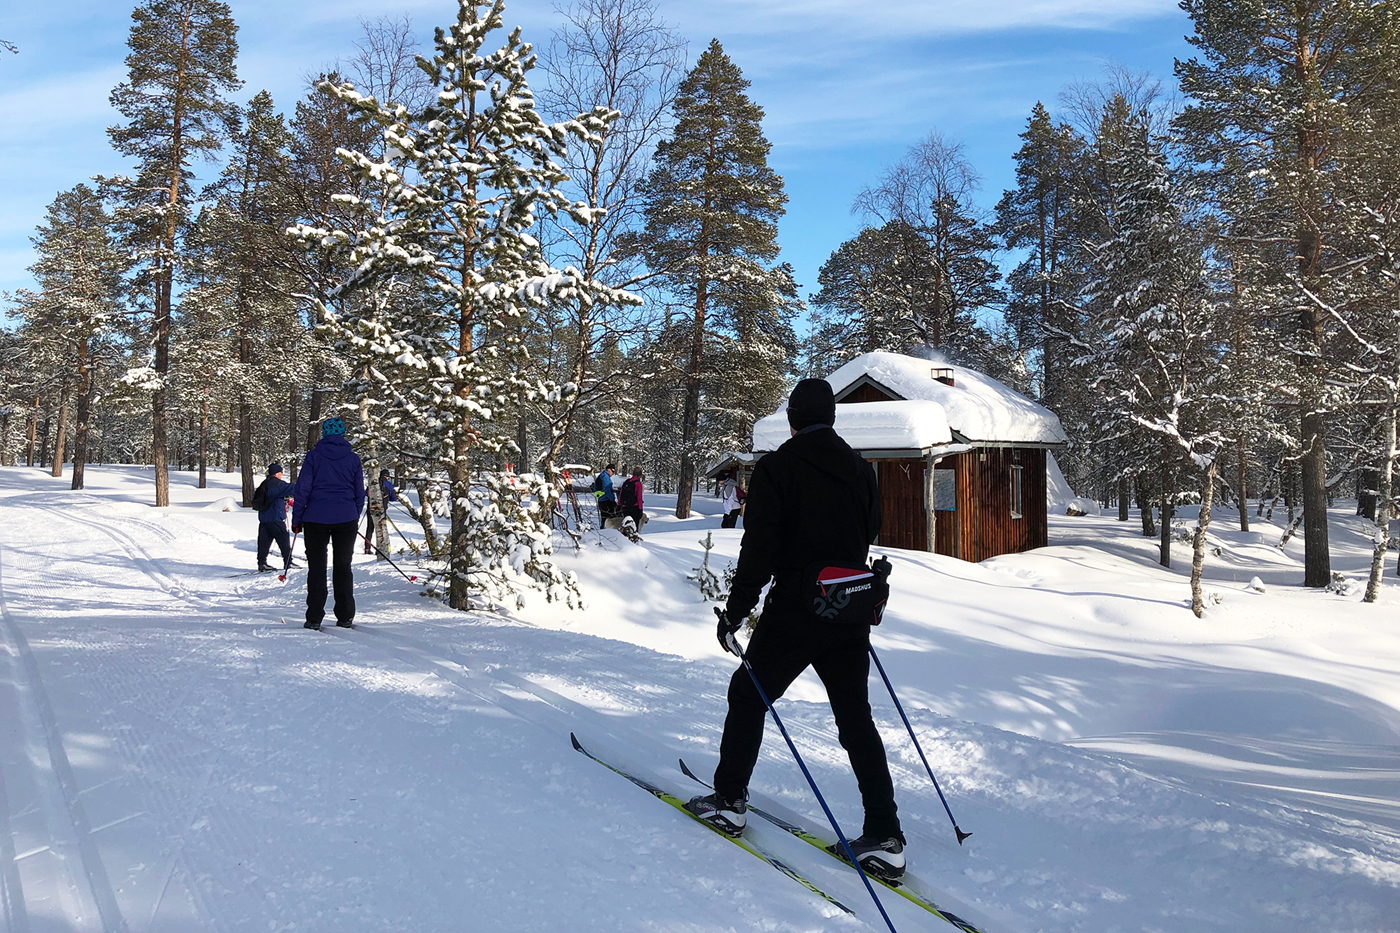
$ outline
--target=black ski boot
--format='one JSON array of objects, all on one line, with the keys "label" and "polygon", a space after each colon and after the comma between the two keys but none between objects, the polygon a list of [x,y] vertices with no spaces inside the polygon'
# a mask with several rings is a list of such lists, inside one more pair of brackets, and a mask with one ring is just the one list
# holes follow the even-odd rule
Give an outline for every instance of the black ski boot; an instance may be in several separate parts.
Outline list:
[{"label": "black ski boot", "polygon": [[747,807],[746,797],[735,800],[726,799],[717,792],[709,795],[697,796],[688,801],[684,806],[687,811],[702,821],[731,837],[739,837],[745,828]]},{"label": "black ski boot", "polygon": [[259,573],[269,573],[273,571],[273,569],[270,565],[263,563],[265,564],[259,564],[257,569]]},{"label": "black ski boot", "polygon": [[[904,838],[902,833],[885,839],[863,835],[849,841],[851,849],[860,864],[868,874],[885,881],[898,881],[905,873]],[[831,849],[844,859],[845,853],[840,851],[839,843]]]}]

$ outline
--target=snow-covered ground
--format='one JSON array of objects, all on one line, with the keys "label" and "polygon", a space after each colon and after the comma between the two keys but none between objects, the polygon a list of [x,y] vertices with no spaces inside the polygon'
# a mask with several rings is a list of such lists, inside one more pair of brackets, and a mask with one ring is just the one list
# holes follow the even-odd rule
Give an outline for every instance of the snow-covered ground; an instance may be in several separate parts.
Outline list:
[{"label": "snow-covered ground", "polygon": [[[588,607],[580,612],[536,600],[510,617],[456,614],[426,599],[384,564],[356,555],[358,631],[315,634],[300,628],[304,577],[233,576],[252,567],[256,516],[218,510],[237,477],[216,473],[208,491],[173,473],[171,508],[151,509],[149,470],[90,466],[86,493],[25,467],[0,471],[0,930],[95,930],[855,930],[884,928],[855,876],[795,840],[783,854],[860,915],[852,918],[572,750],[568,733],[651,772],[682,796],[697,791],[673,766],[679,755],[706,775],[714,765],[732,660],[714,643],[712,614],[687,576],[712,531],[716,571],[736,556],[742,531],[719,530],[719,504],[700,497],[697,517],[676,522],[665,497],[646,497],[652,519],[639,546],[609,532],[559,557],[580,576]],[[1227,509],[1213,527],[1208,589],[1220,598],[1199,621],[1187,610],[1189,549],[1179,544],[1171,572],[1157,568],[1155,543],[1112,516],[1051,517],[1051,548],[976,564],[892,551],[894,599],[874,640],[969,841],[961,847],[878,678],[871,699],[889,750],[913,869],[955,910],[991,931],[1395,930],[1400,909],[1400,637],[1393,566],[1381,604],[1301,589],[1300,540],[1280,552],[1276,527],[1241,534]],[[779,709],[845,829],[859,831],[859,801],[818,682],[805,675]],[[818,823],[822,814],[774,729],[770,729],[753,787]],[[1361,580],[1369,551],[1364,527],[1340,505],[1333,513],[1334,566]],[[952,929],[896,897],[883,898],[899,931]]]}]

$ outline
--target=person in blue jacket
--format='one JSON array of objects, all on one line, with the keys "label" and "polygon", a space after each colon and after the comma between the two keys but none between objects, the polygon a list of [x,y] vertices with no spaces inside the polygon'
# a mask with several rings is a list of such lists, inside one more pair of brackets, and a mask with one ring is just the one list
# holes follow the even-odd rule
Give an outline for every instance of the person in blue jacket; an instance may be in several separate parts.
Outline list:
[{"label": "person in blue jacket", "polygon": [[609,463],[596,479],[594,486],[594,494],[597,501],[600,519],[603,523],[617,515],[617,507],[616,494],[612,478],[617,469],[616,463]]},{"label": "person in blue jacket", "polygon": [[276,540],[283,560],[283,570],[290,567],[292,559],[292,548],[286,525],[286,501],[293,495],[294,487],[283,479],[283,467],[279,462],[272,462],[268,467],[265,482],[267,506],[258,512],[259,526],[257,548],[257,563],[259,572],[270,572],[273,568],[267,564],[271,543]]},{"label": "person in blue jacket", "polygon": [[390,470],[381,468],[379,479],[382,507],[377,514],[372,504],[366,511],[366,528],[364,537],[365,543],[364,554],[372,553],[372,543],[375,533],[374,529],[377,520],[382,521],[384,513],[389,502],[398,501],[396,491],[390,478]]},{"label": "person in blue jacket", "polygon": [[296,484],[293,512],[293,531],[304,533],[308,574],[305,628],[319,629],[325,615],[327,544],[333,548],[332,583],[335,597],[334,610],[338,626],[350,627],[355,617],[351,563],[359,519],[366,497],[362,463],[345,438],[345,423],[340,417],[329,417],[322,423],[322,438],[306,455]]}]

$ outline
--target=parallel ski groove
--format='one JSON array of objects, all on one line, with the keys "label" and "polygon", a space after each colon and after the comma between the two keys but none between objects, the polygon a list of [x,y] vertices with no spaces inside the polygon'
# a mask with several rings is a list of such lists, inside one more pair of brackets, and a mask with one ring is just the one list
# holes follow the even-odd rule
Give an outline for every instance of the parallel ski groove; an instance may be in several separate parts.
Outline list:
[{"label": "parallel ski groove", "polygon": [[762,851],[741,837],[732,837],[699,819],[684,808],[684,801],[643,779],[629,773],[597,757],[583,747],[572,731],[570,737],[574,748],[587,757],[630,781],[697,822],[775,868],[810,891],[847,913],[854,915],[852,910],[780,860]]},{"label": "parallel ski groove", "polygon": [[[126,933],[128,926],[122,914],[81,800],[81,791],[66,753],[61,732],[41,678],[39,667],[22,629],[9,611],[4,592],[3,573],[0,569],[0,637],[15,668],[16,684],[26,709],[24,713],[33,746],[36,751],[42,742],[47,754],[47,763],[36,761],[37,779],[47,785],[40,788],[50,812],[45,814],[50,840],[49,848],[65,863],[70,852],[76,864],[67,868],[83,903],[74,907],[81,914],[91,905],[97,916],[75,916],[71,918],[78,929],[88,927],[95,919],[105,933]],[[7,892],[6,912],[20,917],[22,889],[9,877],[5,887],[17,886],[17,895],[12,901]],[[42,771],[48,771],[46,782]]]},{"label": "parallel ski groove", "polygon": [[[939,907],[919,893],[900,883],[887,881],[867,872],[869,878],[952,925],[965,933],[984,933],[979,929],[958,916]],[[816,848],[845,865],[854,868],[844,856],[831,850],[832,844],[806,829],[765,811],[750,802],[747,809],[775,826]],[[681,758],[679,762],[681,771],[692,780],[704,787],[714,789],[692,772]]]}]

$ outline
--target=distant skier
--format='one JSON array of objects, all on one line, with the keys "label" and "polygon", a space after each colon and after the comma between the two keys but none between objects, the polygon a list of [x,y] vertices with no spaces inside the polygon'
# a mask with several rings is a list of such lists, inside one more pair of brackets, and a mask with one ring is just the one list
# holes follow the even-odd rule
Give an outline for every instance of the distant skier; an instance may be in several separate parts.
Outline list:
[{"label": "distant skier", "polygon": [[292,530],[304,533],[308,574],[306,628],[319,629],[325,614],[327,545],[333,547],[333,568],[334,610],[338,626],[350,627],[355,617],[351,563],[359,516],[365,504],[366,494],[361,461],[345,439],[345,423],[340,417],[329,417],[322,423],[322,438],[306,456],[295,487]]},{"label": "distant skier", "polygon": [[646,521],[643,509],[643,480],[644,476],[642,467],[638,466],[633,469],[632,474],[622,485],[618,493],[618,501],[624,518],[631,518],[637,531],[641,530]]},{"label": "distant skier", "polygon": [[253,500],[254,505],[262,505],[258,512],[259,524],[257,548],[257,564],[259,572],[269,572],[273,569],[267,562],[272,542],[277,541],[281,553],[284,571],[291,566],[292,548],[286,525],[286,501],[293,496],[294,487],[283,479],[283,466],[275,461],[268,465],[266,478],[254,493]]},{"label": "distant skier", "polygon": [[612,478],[617,472],[617,463],[609,463],[603,471],[595,478],[593,489],[597,503],[601,522],[605,524],[607,520],[617,516],[617,504],[615,491]]},{"label": "distant skier", "polygon": [[365,554],[372,554],[372,549],[371,543],[374,538],[374,527],[377,521],[382,521],[389,502],[398,500],[388,469],[381,469],[379,476],[381,503],[377,511],[372,505],[366,509]]},{"label": "distant skier", "polygon": [[[812,666],[827,689],[841,745],[847,750],[866,810],[863,834],[850,842],[858,860],[871,872],[893,880],[904,872],[903,839],[883,744],[871,716],[867,693],[869,625],[856,621],[827,621],[809,609],[810,590],[828,565],[863,567],[881,525],[881,506],[873,468],[834,432],[835,404],[831,386],[823,379],[804,379],[792,390],[787,411],[792,437],[776,451],[759,460],[752,476],[740,554],[731,591],[716,632],[722,644],[744,622],[770,578],[774,581],[746,654],[767,696],[775,701],[808,666]],[[693,798],[686,806],[691,813],[733,836],[741,833],[746,822],[747,787],[760,750],[767,708],[742,666],[731,677],[728,692],[729,707],[713,782],[716,793]]]},{"label": "distant skier", "polygon": [[725,514],[722,523],[721,528],[731,529],[736,527],[741,513],[746,495],[739,482],[739,468],[735,467],[725,479],[721,487],[721,505]]}]

